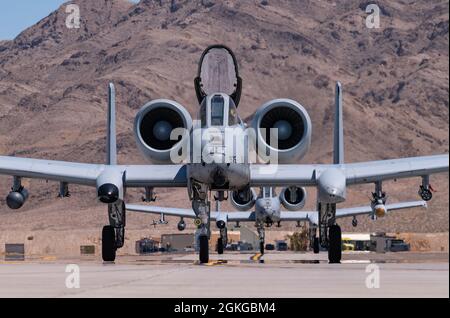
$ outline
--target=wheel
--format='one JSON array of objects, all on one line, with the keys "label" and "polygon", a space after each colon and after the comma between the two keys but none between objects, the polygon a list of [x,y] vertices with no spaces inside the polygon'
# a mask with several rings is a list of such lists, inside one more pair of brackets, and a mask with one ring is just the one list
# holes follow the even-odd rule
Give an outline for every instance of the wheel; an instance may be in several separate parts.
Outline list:
[{"label": "wheel", "polygon": [[260,242],[260,254],[264,255],[265,251],[265,249],[264,242]]},{"label": "wheel", "polygon": [[114,227],[110,226],[104,226],[102,232],[102,257],[103,261],[107,262],[111,262],[115,261],[116,256],[116,252],[115,231]]},{"label": "wheel", "polygon": [[432,199],[433,195],[431,191],[432,190],[426,189],[421,187],[421,191],[420,189],[419,193],[421,197],[424,201],[430,201]]},{"label": "wheel", "polygon": [[217,250],[218,254],[223,254],[224,252],[224,246],[222,238],[219,238],[217,244]]},{"label": "wheel", "polygon": [[318,237],[314,237],[313,244],[313,250],[314,254],[319,254],[320,250],[319,242],[319,238]]},{"label": "wheel", "polygon": [[342,251],[341,240],[342,242],[341,233],[341,229],[338,225],[334,225],[329,228],[329,242],[328,253],[329,263],[340,263],[342,256]]},{"label": "wheel", "polygon": [[200,263],[208,263],[209,261],[209,244],[207,235],[200,235],[199,238],[199,244],[200,248],[199,257]]}]

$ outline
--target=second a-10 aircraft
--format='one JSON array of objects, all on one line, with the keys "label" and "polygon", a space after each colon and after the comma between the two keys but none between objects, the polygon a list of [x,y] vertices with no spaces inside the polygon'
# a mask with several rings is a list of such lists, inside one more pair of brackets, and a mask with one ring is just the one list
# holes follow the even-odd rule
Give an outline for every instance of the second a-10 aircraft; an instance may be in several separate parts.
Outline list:
[{"label": "second a-10 aircraft", "polygon": [[[266,103],[255,114],[249,126],[236,114],[242,91],[242,80],[239,74],[236,58],[230,49],[220,44],[206,48],[200,60],[198,74],[194,82],[199,106],[199,121],[193,122],[191,116],[183,106],[174,101],[163,99],[155,100],[145,104],[135,117],[134,131],[137,144],[145,156],[158,164],[140,165],[117,165],[115,126],[115,87],[110,83],[107,140],[107,157],[106,164],[79,163],[11,157],[0,157],[0,174],[13,176],[12,188],[6,199],[7,205],[14,210],[22,207],[28,197],[28,190],[22,186],[22,178],[38,178],[60,182],[60,197],[69,195],[69,184],[77,184],[95,187],[98,199],[108,207],[109,224],[104,227],[102,233],[102,257],[104,261],[115,261],[116,251],[125,244],[126,209],[136,211],[148,209],[125,204],[125,193],[127,188],[139,187],[145,189],[147,201],[152,201],[154,188],[163,187],[177,187],[186,188],[198,226],[199,259],[202,264],[209,261],[210,220],[214,217],[218,226],[226,229],[225,223],[240,215],[210,213],[210,194],[215,192],[217,200],[224,200],[228,191],[236,204],[250,208],[252,201],[256,203],[256,211],[240,212],[247,220],[254,213],[251,220],[257,222],[268,221],[256,217],[259,205],[266,201],[256,201],[253,189],[261,187],[272,192],[267,199],[277,206],[273,193],[274,187],[284,187],[280,201],[294,206],[304,199],[306,187],[315,187],[317,191],[317,209],[306,218],[317,228],[318,236],[317,243],[328,249],[329,263],[338,263],[341,259],[341,231],[335,220],[343,213],[367,211],[367,208],[337,209],[337,205],[345,201],[347,197],[346,190],[348,186],[370,183],[376,185],[369,213],[375,216],[383,216],[388,208],[395,209],[400,205],[387,205],[382,186],[382,181],[410,177],[422,177],[419,193],[423,200],[428,201],[432,196],[429,180],[431,174],[448,171],[449,154],[442,155],[353,163],[344,163],[341,85],[337,84],[336,101],[336,116],[334,138],[334,158],[332,164],[296,164],[308,151],[311,141],[312,126],[310,118],[304,107],[291,99],[276,99]],[[271,212],[271,221],[290,220],[305,220],[306,212],[297,211],[283,212],[276,209],[260,207],[260,211]],[[178,216],[183,217],[186,211],[179,211]],[[410,206],[418,205],[413,203],[405,203]]]},{"label": "second a-10 aircraft", "polygon": [[[217,241],[217,253],[222,255],[228,242],[227,231],[228,224],[235,221],[238,226],[240,222],[250,222],[255,224],[259,238],[259,250],[262,255],[265,251],[265,229],[275,224],[280,227],[281,222],[297,222],[298,226],[302,222],[306,222],[309,226],[309,230],[310,246],[314,253],[319,253],[320,249],[320,244],[316,233],[319,222],[317,211],[305,211],[297,210],[302,208],[306,201],[306,191],[302,188],[300,196],[293,202],[289,197],[289,188],[284,188],[278,196],[273,187],[261,187],[259,195],[252,191],[252,199],[246,201],[236,197],[239,192],[233,192],[230,198],[232,205],[239,210],[230,212],[220,211],[217,207],[216,212],[212,212],[210,217],[211,221],[215,221],[216,225],[220,232],[220,235]],[[336,209],[335,219],[353,217],[352,221],[352,225],[356,227],[358,223],[357,216],[362,215],[369,215],[372,220],[385,216],[388,212],[403,209],[409,209],[417,207],[427,208],[427,201],[412,201],[387,204],[385,200],[376,201],[373,199],[370,205],[357,207]],[[179,231],[184,231],[186,227],[185,219],[193,219],[198,220],[195,211],[191,209],[170,208],[151,205],[133,204],[126,204],[127,211],[154,214],[161,214],[161,219],[159,224],[167,224],[164,215],[181,217],[177,227]],[[282,205],[289,211],[281,211]]]}]

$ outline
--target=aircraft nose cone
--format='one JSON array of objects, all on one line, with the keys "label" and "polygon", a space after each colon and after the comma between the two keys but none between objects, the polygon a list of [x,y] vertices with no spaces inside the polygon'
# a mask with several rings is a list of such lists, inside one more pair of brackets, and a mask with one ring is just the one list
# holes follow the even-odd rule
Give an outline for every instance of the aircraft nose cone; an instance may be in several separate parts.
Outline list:
[{"label": "aircraft nose cone", "polygon": [[112,203],[116,202],[119,198],[119,189],[113,184],[106,183],[99,187],[98,192],[98,196],[99,200],[103,203]]},{"label": "aircraft nose cone", "polygon": [[277,128],[278,130],[278,139],[281,140],[286,140],[291,136],[292,132],[292,127],[290,123],[288,121],[284,120],[279,120],[274,124],[273,128]]},{"label": "aircraft nose cone", "polygon": [[158,139],[160,141],[166,141],[170,139],[170,135],[172,131],[172,127],[170,123],[166,121],[158,121],[153,128],[153,133],[156,139]]}]

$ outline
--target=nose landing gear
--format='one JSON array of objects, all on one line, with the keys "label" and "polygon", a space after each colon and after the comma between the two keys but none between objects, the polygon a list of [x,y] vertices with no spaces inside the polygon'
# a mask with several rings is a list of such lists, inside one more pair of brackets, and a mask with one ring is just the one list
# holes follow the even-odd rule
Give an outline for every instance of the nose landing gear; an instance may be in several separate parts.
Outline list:
[{"label": "nose landing gear", "polygon": [[257,226],[257,230],[259,238],[259,244],[260,254],[263,255],[264,255],[265,251],[265,233],[264,224],[262,223],[258,223]]},{"label": "nose landing gear", "polygon": [[104,226],[102,233],[102,258],[104,262],[113,262],[115,261],[117,249],[122,248],[125,242],[126,211],[124,202],[116,202],[108,205],[108,209],[109,219],[110,225]]},{"label": "nose landing gear", "polygon": [[341,228],[336,223],[336,204],[324,204],[318,203],[319,219],[319,238],[321,246],[328,249],[329,264],[340,263],[342,255],[342,239]]}]

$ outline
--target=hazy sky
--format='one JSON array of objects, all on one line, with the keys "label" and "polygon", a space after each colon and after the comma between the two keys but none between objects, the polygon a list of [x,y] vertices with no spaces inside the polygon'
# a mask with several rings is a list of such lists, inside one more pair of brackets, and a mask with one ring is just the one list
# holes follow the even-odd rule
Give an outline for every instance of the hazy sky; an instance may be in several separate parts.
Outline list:
[{"label": "hazy sky", "polygon": [[[66,0],[0,0],[0,40],[14,39],[18,34],[50,14],[51,12],[55,10],[62,4],[70,1]],[[90,0],[94,2],[99,0]],[[139,2],[136,0],[132,1],[135,2]]]}]

